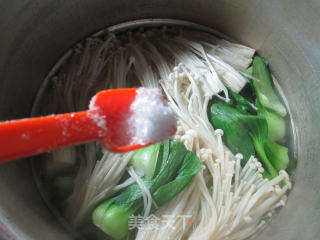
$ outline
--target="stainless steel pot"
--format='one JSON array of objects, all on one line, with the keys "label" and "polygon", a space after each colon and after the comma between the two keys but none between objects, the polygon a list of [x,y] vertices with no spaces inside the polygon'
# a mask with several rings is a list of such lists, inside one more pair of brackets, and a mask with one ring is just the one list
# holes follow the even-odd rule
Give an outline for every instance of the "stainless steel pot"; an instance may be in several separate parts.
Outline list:
[{"label": "stainless steel pot", "polygon": [[[166,18],[186,20],[216,29],[241,42],[257,49],[262,56],[268,59],[288,100],[293,119],[296,125],[296,135],[298,166],[295,175],[295,186],[289,197],[288,204],[275,218],[270,225],[257,239],[264,240],[312,240],[320,238],[320,183],[319,179],[320,167],[318,142],[320,138],[319,124],[320,120],[320,17],[320,0],[301,1],[297,0],[271,0],[267,1],[253,0],[133,0],[91,0],[63,1],[1,0],[0,7],[0,120],[29,117],[34,99],[45,76],[58,59],[75,43],[86,36],[105,27],[127,21],[146,18]],[[41,198],[33,180],[29,163],[22,160],[0,165],[0,239],[71,239],[71,235],[66,231],[50,212]]]}]

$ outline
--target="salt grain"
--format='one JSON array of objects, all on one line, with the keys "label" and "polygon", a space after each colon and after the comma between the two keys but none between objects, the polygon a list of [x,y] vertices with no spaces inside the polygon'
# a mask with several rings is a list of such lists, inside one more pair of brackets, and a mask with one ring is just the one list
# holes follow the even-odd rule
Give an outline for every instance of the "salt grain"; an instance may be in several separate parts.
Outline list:
[{"label": "salt grain", "polygon": [[94,110],[92,111],[94,112],[90,111],[88,114],[88,115],[94,122],[97,126],[105,130],[107,129],[106,120],[106,116],[104,115],[99,114],[99,107],[95,105],[96,97],[95,95],[90,101],[89,108],[89,110]]},{"label": "salt grain", "polygon": [[173,133],[173,131],[176,127],[177,122],[174,113],[170,107],[166,104],[161,93],[159,89],[155,88],[140,88],[137,90],[137,94],[134,101],[131,105],[130,109],[132,113],[131,117],[128,120],[128,126],[130,126],[130,134],[132,137],[132,144],[145,144],[152,143],[169,138]]}]

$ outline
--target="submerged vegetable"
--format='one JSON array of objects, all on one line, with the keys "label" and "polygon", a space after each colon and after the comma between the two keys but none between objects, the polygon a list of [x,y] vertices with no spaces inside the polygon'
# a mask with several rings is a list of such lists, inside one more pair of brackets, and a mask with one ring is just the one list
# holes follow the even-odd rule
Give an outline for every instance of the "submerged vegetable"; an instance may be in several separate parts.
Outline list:
[{"label": "submerged vegetable", "polygon": [[257,112],[255,107],[254,104],[244,98],[244,97],[237,93],[229,89],[228,91],[230,96],[231,100],[228,104],[233,106],[237,108],[240,112],[247,113],[255,114]]},{"label": "submerged vegetable", "polygon": [[245,70],[244,71],[245,74],[252,75],[252,73],[253,69],[252,71],[253,67],[251,66]]},{"label": "submerged vegetable", "polygon": [[289,162],[288,149],[288,148],[269,140],[267,140],[265,144],[265,151],[272,164],[278,171],[283,170],[287,168]]},{"label": "submerged vegetable", "polygon": [[[200,170],[200,160],[195,154],[187,150],[183,144],[169,140],[163,144],[160,145],[156,161],[159,166],[159,170],[152,179],[142,178],[143,183],[148,189],[152,196],[154,203],[153,212],[158,207],[160,207],[169,201],[186,187]],[[92,217],[93,223],[109,235],[115,238],[123,238],[128,232],[128,222],[131,215],[139,215],[144,212],[143,205],[143,194],[138,184],[133,184],[116,196],[110,199],[106,202],[98,206],[94,211]],[[140,155],[149,155],[149,157],[153,158],[154,151],[158,147],[154,147],[154,149],[150,148],[139,153],[136,157]]]},{"label": "submerged vegetable", "polygon": [[286,131],[286,127],[284,119],[275,113],[261,106],[259,106],[259,114],[263,115],[265,118],[268,124],[268,138],[273,141],[278,141],[283,139],[285,135]]},{"label": "submerged vegetable", "polygon": [[[252,69],[255,79],[251,80],[248,79],[249,83],[244,92],[244,97],[228,88],[228,92],[230,97],[230,102],[225,102],[217,98],[212,99],[209,112],[209,118],[214,127],[222,129],[225,132],[223,138],[225,143],[234,154],[238,153],[242,153],[244,158],[240,165],[244,166],[250,157],[257,155],[260,159],[265,170],[263,176],[271,179],[278,175],[278,171],[286,168],[288,164],[288,149],[271,141],[277,141],[283,139],[285,135],[286,128],[284,119],[275,112],[273,110],[285,115],[286,111],[273,90],[271,84],[271,78],[267,66],[260,57],[256,57]],[[251,69],[247,69],[244,73],[250,74]],[[256,105],[247,100],[247,98],[256,102]],[[260,102],[260,98],[264,103],[264,105]]]},{"label": "submerged vegetable", "polygon": [[119,204],[115,206],[114,201],[110,200],[105,202],[97,207],[94,211],[92,217],[93,223],[111,236],[116,239],[120,239],[127,235],[128,231],[128,224],[129,218],[137,209],[124,206]]},{"label": "submerged vegetable", "polygon": [[253,85],[255,89],[256,94],[259,101],[262,105],[263,106],[269,109],[274,111],[282,117],[284,117],[287,113],[285,108],[276,94],[272,87],[271,81],[271,75],[268,69],[268,67],[264,60],[260,57],[256,56],[253,60],[253,66],[252,73],[253,77],[257,79],[253,81]]},{"label": "submerged vegetable", "polygon": [[224,142],[229,148],[233,153],[242,153],[244,157],[243,164],[246,163],[250,156],[254,155],[255,151],[253,143],[246,126],[247,124],[246,122],[249,116],[242,113],[238,110],[226,104],[222,103],[218,103],[216,104],[212,104],[210,108],[210,115],[209,117],[214,127],[217,128],[222,129],[224,132],[223,138]]},{"label": "submerged vegetable", "polygon": [[157,156],[159,152],[160,147],[161,143],[157,143],[149,146],[145,148],[140,149],[136,151],[131,159],[130,163],[134,168],[138,175],[143,176],[150,180],[154,175],[156,170],[157,164]]},{"label": "submerged vegetable", "polygon": [[234,153],[242,153],[244,157],[243,164],[246,163],[250,156],[254,156],[256,151],[260,158],[268,175],[266,176],[272,178],[278,175],[275,169],[270,162],[266,155],[264,151],[264,145],[266,140],[268,136],[268,128],[267,123],[264,117],[257,115],[251,115],[247,113],[244,113],[235,108],[223,103],[219,103],[215,104],[212,104],[210,108],[211,117],[211,121],[216,128],[221,128],[224,132],[224,139],[226,144],[230,149]]}]

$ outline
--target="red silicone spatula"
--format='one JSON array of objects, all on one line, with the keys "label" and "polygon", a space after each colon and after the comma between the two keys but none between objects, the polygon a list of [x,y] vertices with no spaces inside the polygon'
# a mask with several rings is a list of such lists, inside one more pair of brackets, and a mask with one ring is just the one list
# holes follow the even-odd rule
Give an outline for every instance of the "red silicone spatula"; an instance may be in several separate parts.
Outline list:
[{"label": "red silicone spatula", "polygon": [[[6,161],[51,151],[63,147],[75,145],[91,141],[99,141],[105,149],[115,152],[126,152],[140,148],[165,139],[153,139],[152,142],[132,142],[133,136],[130,131],[130,124],[127,120],[131,114],[130,106],[136,98],[137,92],[137,88],[131,88],[127,89],[121,89],[105,90],[98,93],[92,98],[88,111],[86,111],[26,119],[10,121],[0,123],[0,162]],[[176,128],[175,124],[170,124],[167,138],[175,133]]]}]

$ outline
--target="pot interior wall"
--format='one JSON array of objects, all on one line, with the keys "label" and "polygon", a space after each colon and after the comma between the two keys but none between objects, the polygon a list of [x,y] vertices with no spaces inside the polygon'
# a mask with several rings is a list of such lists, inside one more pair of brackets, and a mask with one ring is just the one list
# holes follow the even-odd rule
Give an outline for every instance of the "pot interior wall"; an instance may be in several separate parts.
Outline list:
[{"label": "pot interior wall", "polygon": [[[239,41],[257,49],[260,55],[268,59],[288,101],[297,130],[296,135],[298,166],[295,175],[295,185],[286,207],[278,214],[270,225],[258,238],[272,240],[317,239],[320,227],[320,184],[317,177],[320,170],[320,164],[317,158],[320,152],[317,145],[320,133],[317,124],[320,120],[319,99],[320,83],[319,78],[320,68],[320,31],[318,27],[320,23],[320,3],[315,0],[306,1],[290,0],[277,1],[237,0],[233,1],[227,0],[138,0],[132,1],[122,0],[114,1],[108,0],[80,1],[35,1],[27,0],[17,1],[3,0],[0,4],[0,120],[5,120],[29,116],[34,99],[45,76],[58,59],[75,43],[87,36],[105,27],[127,21],[146,18],[169,18],[186,20],[214,28]],[[40,197],[33,181],[29,163],[22,160],[0,165],[0,239],[71,239],[70,235],[54,218]]]}]

